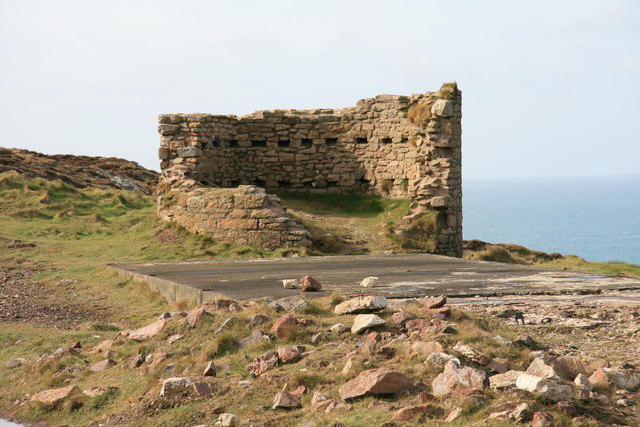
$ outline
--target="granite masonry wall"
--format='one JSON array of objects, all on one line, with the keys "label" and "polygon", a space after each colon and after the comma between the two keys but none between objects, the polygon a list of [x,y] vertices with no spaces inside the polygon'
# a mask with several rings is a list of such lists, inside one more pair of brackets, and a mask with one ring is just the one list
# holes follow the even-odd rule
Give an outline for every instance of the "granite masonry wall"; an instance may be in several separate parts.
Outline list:
[{"label": "granite masonry wall", "polygon": [[[442,212],[445,221],[438,231],[436,253],[454,256],[462,255],[461,170],[461,93],[454,84],[447,84],[440,91],[408,96],[382,95],[361,100],[355,106],[341,109],[285,110],[260,111],[244,116],[201,114],[164,114],[159,116],[161,181],[158,187],[159,213],[163,219],[176,221],[191,231],[204,233],[216,239],[225,239],[270,248],[295,245],[310,246],[309,234],[288,215],[278,199],[264,191],[278,190],[372,194],[411,199],[411,214],[407,220],[434,209]],[[247,197],[255,202],[246,204]]]}]

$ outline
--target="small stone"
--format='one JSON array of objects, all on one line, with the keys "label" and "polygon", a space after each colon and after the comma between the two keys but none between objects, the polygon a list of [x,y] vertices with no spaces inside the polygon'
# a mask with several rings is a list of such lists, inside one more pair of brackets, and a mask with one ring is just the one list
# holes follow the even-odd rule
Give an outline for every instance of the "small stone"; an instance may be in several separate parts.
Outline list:
[{"label": "small stone", "polygon": [[308,304],[304,298],[298,295],[294,295],[292,296],[278,299],[269,303],[269,306],[279,311],[294,312],[299,312],[305,308]]},{"label": "small stone", "polygon": [[128,366],[131,370],[137,368],[143,364],[145,360],[145,356],[141,353],[137,355],[129,362]]},{"label": "small stone", "polygon": [[483,390],[489,387],[489,379],[485,371],[475,369],[471,367],[463,366],[453,360],[446,363],[444,371],[435,378],[432,383],[433,394],[438,397],[452,393],[454,389],[461,387],[469,387],[478,390]]},{"label": "small stone", "polygon": [[574,384],[590,392],[593,388],[593,386],[589,380],[589,378],[584,374],[579,374],[575,377],[574,382]]},{"label": "small stone", "polygon": [[248,328],[252,330],[254,329],[258,326],[267,322],[268,322],[269,318],[267,316],[260,314],[256,314],[251,318],[247,325]]},{"label": "small stone", "polygon": [[383,325],[386,323],[383,319],[376,315],[372,314],[360,314],[355,317],[351,330],[352,333],[357,334],[366,330],[370,328]]},{"label": "small stone", "polygon": [[322,288],[321,283],[316,280],[312,277],[308,275],[306,275],[300,279],[300,286],[303,292],[316,292],[321,290]]},{"label": "small stone", "polygon": [[553,367],[546,363],[545,358],[537,358],[532,361],[526,372],[527,373],[534,376],[545,378],[555,379],[559,378],[556,372]]},{"label": "small stone", "polygon": [[169,397],[189,390],[193,386],[193,382],[187,378],[179,377],[173,377],[164,380],[161,387],[160,396],[165,397]]},{"label": "small stone", "polygon": [[441,408],[428,404],[423,405],[409,406],[400,409],[396,411],[392,417],[392,420],[401,422],[408,421],[418,421],[421,416],[426,413],[442,412]]},{"label": "small stone", "polygon": [[281,338],[287,334],[291,330],[296,328],[298,324],[298,319],[291,315],[284,315],[276,320],[270,331],[277,337]]},{"label": "small stone", "polygon": [[247,368],[252,376],[256,377],[261,375],[277,366],[279,360],[278,357],[278,353],[274,351],[270,351],[254,359],[254,360]]},{"label": "small stone", "polygon": [[532,418],[531,427],[553,427],[554,423],[554,419],[552,415],[546,412],[534,412]]},{"label": "small stone", "polygon": [[296,289],[299,287],[300,283],[298,279],[284,279],[283,281],[282,279],[283,288],[288,289]]},{"label": "small stone", "polygon": [[193,385],[193,390],[195,394],[196,395],[200,397],[205,397],[211,394],[213,390],[212,389],[211,384],[206,382],[194,382]]},{"label": "small stone", "polygon": [[508,359],[502,358],[495,358],[491,360],[491,361],[487,366],[487,368],[491,371],[496,372],[500,374],[502,374],[506,372],[510,369],[510,362]]},{"label": "small stone", "polygon": [[443,307],[446,303],[447,299],[445,295],[439,295],[441,296],[429,298],[425,301],[424,302],[424,306],[428,309],[435,309]]},{"label": "small stone", "polygon": [[298,362],[302,357],[301,353],[297,347],[288,347],[284,348],[278,348],[277,352],[280,364],[286,364]]},{"label": "small stone", "polygon": [[177,341],[185,337],[181,334],[173,334],[175,335],[171,335],[167,340],[168,344],[172,344]]},{"label": "small stone", "polygon": [[455,406],[449,413],[445,419],[445,423],[450,423],[457,419],[462,413],[463,412],[463,408],[458,406]]},{"label": "small stone", "polygon": [[104,352],[110,350],[111,348],[114,344],[114,340],[109,339],[102,342],[87,352],[90,354],[96,354]]},{"label": "small stone", "polygon": [[81,342],[80,341],[76,341],[69,347],[74,349],[78,349],[82,348]]},{"label": "small stone", "polygon": [[347,300],[335,306],[334,312],[337,315],[367,313],[379,311],[387,307],[387,299],[382,296],[361,296],[363,297],[358,297]]},{"label": "small stone", "polygon": [[31,401],[34,402],[39,402],[45,405],[50,406],[56,408],[60,406],[64,401],[78,390],[77,386],[71,385],[66,387],[46,390],[39,392],[32,396]]},{"label": "small stone", "polygon": [[409,355],[413,355],[422,356],[428,356],[433,353],[442,353],[444,350],[443,345],[436,341],[423,342],[425,341],[418,341],[411,344]]},{"label": "small stone", "polygon": [[218,416],[218,419],[216,425],[218,425],[222,427],[230,427],[237,426],[239,422],[239,418],[235,415],[230,413],[223,413]]},{"label": "small stone", "polygon": [[404,325],[406,322],[415,318],[416,317],[411,314],[403,311],[400,311],[395,313],[391,316],[391,320],[395,323],[399,325]]},{"label": "small stone", "polygon": [[161,378],[169,378],[173,376],[175,372],[175,367],[173,364],[169,364],[164,368],[163,369],[161,373]]},{"label": "small stone", "polygon": [[322,340],[322,334],[320,331],[312,336],[310,340],[311,344],[315,345],[319,344]]},{"label": "small stone", "polygon": [[113,390],[117,390],[117,388],[115,387],[111,387],[107,388],[103,387],[92,387],[90,388],[82,391],[84,395],[85,395],[92,398],[104,395],[108,392]]},{"label": "small stone", "polygon": [[302,406],[301,401],[301,396],[286,392],[278,392],[275,397],[272,405],[272,409],[282,408],[283,409],[287,409],[298,408]]},{"label": "small stone", "polygon": [[486,355],[470,346],[466,345],[459,341],[456,344],[453,349],[458,352],[471,361],[475,362],[481,365],[487,365],[490,360]]},{"label": "small stone", "polygon": [[425,363],[429,364],[434,367],[438,368],[443,367],[450,361],[454,361],[455,363],[460,364],[459,359],[449,354],[442,352],[437,352],[429,355],[425,361]]},{"label": "small stone", "polygon": [[115,365],[115,362],[112,360],[107,358],[93,365],[89,368],[92,372],[100,372],[111,366]]},{"label": "small stone", "polygon": [[490,385],[491,389],[502,390],[510,389],[516,387],[516,382],[518,378],[521,374],[525,373],[524,371],[510,370],[506,372],[489,377]]},{"label": "small stone", "polygon": [[248,346],[256,345],[264,342],[264,335],[263,331],[256,329],[248,336],[237,341],[240,348],[244,348]]},{"label": "small stone", "polygon": [[231,318],[227,318],[221,325],[219,328],[218,327],[214,333],[214,334],[218,334],[227,329],[229,329],[235,325],[236,323],[236,318],[232,317]]},{"label": "small stone", "polygon": [[10,369],[18,367],[29,362],[31,360],[24,358],[15,358],[13,359],[9,359],[6,363],[6,367]]},{"label": "small stone", "polygon": [[349,375],[351,372],[353,368],[353,359],[351,358],[349,358],[345,364],[341,372],[343,375]]},{"label": "small stone", "polygon": [[162,319],[145,326],[145,327],[130,331],[123,331],[122,334],[126,336],[130,339],[140,341],[144,341],[154,337],[163,329],[166,324],[166,320]]},{"label": "small stone", "polygon": [[525,336],[521,336],[516,339],[516,343],[523,346],[531,348],[535,347],[537,344],[535,340],[531,337],[527,335],[523,335]]},{"label": "small stone", "polygon": [[211,316],[211,314],[202,307],[197,307],[187,312],[187,321],[188,325],[192,328],[195,328],[197,324],[203,316]]},{"label": "small stone", "polygon": [[371,288],[376,286],[378,282],[378,278],[376,277],[370,276],[372,277],[367,277],[362,280],[360,284],[361,287],[367,288]]},{"label": "small stone", "polygon": [[217,374],[217,368],[213,360],[209,361],[203,373],[203,376],[207,377],[209,376],[214,378]]},{"label": "small stone", "polygon": [[411,389],[411,381],[403,374],[399,372],[390,371],[384,368],[377,368],[379,369],[366,370],[362,372],[355,378],[346,383],[339,389],[339,393],[342,399],[345,400],[368,395],[385,395],[396,394]]},{"label": "small stone", "polygon": [[330,327],[330,330],[333,332],[338,333],[342,333],[348,331],[349,331],[349,327],[341,323],[339,323]]},{"label": "small stone", "polygon": [[510,346],[514,345],[512,344],[514,343],[510,340],[506,338],[499,335],[496,335],[492,337],[494,341],[495,341],[503,345]]},{"label": "small stone", "polygon": [[624,399],[619,399],[616,401],[616,405],[622,407],[628,407],[636,405],[636,402],[630,399],[622,398]]}]

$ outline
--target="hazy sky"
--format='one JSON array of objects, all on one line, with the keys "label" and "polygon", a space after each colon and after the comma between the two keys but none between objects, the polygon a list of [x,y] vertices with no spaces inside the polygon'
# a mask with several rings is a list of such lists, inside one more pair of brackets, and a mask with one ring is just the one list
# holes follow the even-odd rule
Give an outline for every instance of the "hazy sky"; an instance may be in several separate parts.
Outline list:
[{"label": "hazy sky", "polygon": [[0,146],[26,148],[47,153],[65,153],[125,157],[157,170],[157,114],[175,112],[201,112],[244,114],[260,109],[352,106],[359,99],[384,93],[407,94],[437,90],[442,82],[456,80],[463,92],[463,174],[467,178],[640,173],[640,0],[432,1],[194,1],[0,0]]}]

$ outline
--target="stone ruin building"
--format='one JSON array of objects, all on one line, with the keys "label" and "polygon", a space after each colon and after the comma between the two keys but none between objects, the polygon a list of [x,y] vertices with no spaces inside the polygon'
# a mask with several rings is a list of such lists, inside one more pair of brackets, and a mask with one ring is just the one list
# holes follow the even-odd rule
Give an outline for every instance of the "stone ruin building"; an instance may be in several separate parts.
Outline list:
[{"label": "stone ruin building", "polygon": [[273,191],[332,192],[372,194],[395,198],[410,198],[411,206],[407,221],[430,211],[438,211],[441,219],[438,223],[434,253],[458,257],[462,256],[461,161],[461,93],[453,82],[445,85],[438,91],[408,96],[382,95],[358,101],[355,108],[259,111],[245,116],[204,114],[164,114],[159,116],[161,178],[158,187],[158,213],[163,220],[176,222],[191,232],[202,233],[214,239],[230,241],[271,249],[288,246],[310,246],[310,233],[292,218]]}]

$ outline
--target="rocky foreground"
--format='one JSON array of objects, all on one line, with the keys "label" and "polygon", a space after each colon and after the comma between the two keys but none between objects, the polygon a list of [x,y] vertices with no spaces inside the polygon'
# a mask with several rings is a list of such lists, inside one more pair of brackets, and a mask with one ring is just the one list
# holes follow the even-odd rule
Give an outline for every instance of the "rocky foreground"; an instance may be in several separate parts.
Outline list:
[{"label": "rocky foreground", "polygon": [[[516,310],[477,314],[481,309],[476,305],[448,305],[446,296],[395,301],[379,296],[365,296],[344,300],[338,294],[322,300],[305,298],[305,293],[285,298],[243,302],[220,300],[186,311],[164,313],[141,329],[114,331],[111,336],[96,337],[95,342],[75,342],[33,361],[25,358],[9,359],[5,366],[20,384],[34,374],[49,376],[55,387],[15,396],[14,407],[40,411],[44,418],[83,410],[87,415],[85,425],[244,425],[267,426],[292,425],[306,426],[447,424],[466,425],[639,425],[638,411],[640,380],[637,373],[637,354],[621,354],[619,359],[588,356],[578,345],[548,347],[541,335],[522,334],[533,321]],[[138,383],[136,395],[124,394],[122,376]],[[307,277],[302,280],[304,291],[317,291],[321,285]],[[638,321],[639,311],[631,308],[624,319]],[[124,405],[108,406],[119,399],[128,402]]]}]

